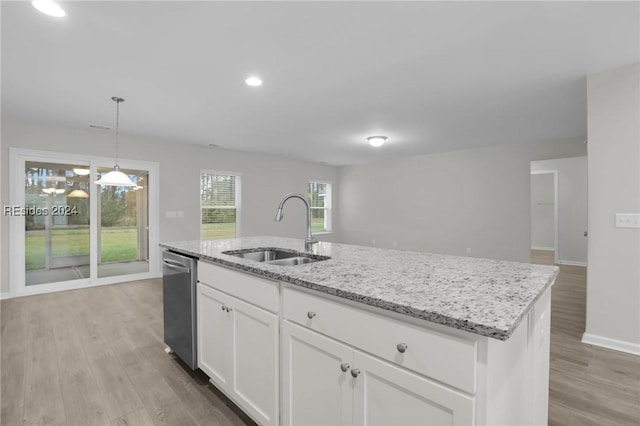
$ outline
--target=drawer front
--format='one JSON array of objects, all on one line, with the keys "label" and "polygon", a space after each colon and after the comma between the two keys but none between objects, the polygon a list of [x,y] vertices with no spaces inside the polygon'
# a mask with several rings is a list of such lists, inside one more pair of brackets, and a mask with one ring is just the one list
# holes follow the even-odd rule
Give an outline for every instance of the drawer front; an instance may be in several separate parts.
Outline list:
[{"label": "drawer front", "polygon": [[470,393],[476,393],[476,376],[477,342],[447,335],[411,324],[406,323],[355,307],[286,287],[283,291],[283,314],[284,318],[356,347],[398,365]]},{"label": "drawer front", "polygon": [[279,311],[279,284],[278,282],[258,277],[245,272],[236,271],[232,269],[202,261],[198,261],[198,281],[211,287],[253,304],[266,310],[276,313]]}]

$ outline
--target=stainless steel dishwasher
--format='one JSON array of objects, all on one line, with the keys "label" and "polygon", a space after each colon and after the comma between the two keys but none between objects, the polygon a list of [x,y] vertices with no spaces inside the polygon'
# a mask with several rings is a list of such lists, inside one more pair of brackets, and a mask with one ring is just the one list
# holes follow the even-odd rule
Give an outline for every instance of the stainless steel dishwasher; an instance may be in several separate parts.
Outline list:
[{"label": "stainless steel dishwasher", "polygon": [[196,299],[197,267],[197,259],[168,251],[164,251],[162,256],[163,270],[163,301],[164,323],[164,341],[172,351],[192,369],[197,369]]}]

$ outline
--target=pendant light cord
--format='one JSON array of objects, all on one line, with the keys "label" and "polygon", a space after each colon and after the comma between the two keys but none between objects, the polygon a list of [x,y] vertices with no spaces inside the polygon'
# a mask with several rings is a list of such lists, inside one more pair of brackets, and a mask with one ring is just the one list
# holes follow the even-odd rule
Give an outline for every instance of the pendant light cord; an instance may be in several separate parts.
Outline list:
[{"label": "pendant light cord", "polygon": [[115,169],[119,170],[119,154],[118,156],[119,150],[119,104],[124,101],[124,99],[120,97],[112,97],[112,101],[116,102],[116,135],[115,140],[116,138],[115,163]]}]

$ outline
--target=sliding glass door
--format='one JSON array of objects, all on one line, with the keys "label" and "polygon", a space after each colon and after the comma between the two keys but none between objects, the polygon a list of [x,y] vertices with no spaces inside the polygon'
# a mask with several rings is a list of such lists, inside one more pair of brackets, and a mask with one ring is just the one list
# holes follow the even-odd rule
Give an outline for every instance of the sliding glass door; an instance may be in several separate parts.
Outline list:
[{"label": "sliding glass door", "polygon": [[[98,205],[100,220],[98,224],[98,251],[98,277],[106,277],[145,272],[149,272],[148,203],[149,172],[144,170],[120,170],[130,176],[137,186],[131,187],[97,186],[100,192]],[[99,168],[97,172],[101,175],[108,173],[112,168]]]},{"label": "sliding glass door", "polygon": [[79,156],[11,149],[12,185],[11,207],[3,213],[10,216],[11,242],[11,281],[18,289],[14,292],[27,294],[124,280],[157,276],[159,269],[157,240],[151,237],[153,229],[157,226],[157,189],[149,186],[157,181],[157,164],[147,162],[121,161],[128,166],[121,169],[138,185],[134,187],[101,186],[94,183],[98,178],[112,169],[109,160],[83,158]]},{"label": "sliding glass door", "polygon": [[27,161],[24,169],[25,245],[25,282],[26,286],[54,282],[75,280],[90,277],[90,243],[89,168],[83,164]]}]

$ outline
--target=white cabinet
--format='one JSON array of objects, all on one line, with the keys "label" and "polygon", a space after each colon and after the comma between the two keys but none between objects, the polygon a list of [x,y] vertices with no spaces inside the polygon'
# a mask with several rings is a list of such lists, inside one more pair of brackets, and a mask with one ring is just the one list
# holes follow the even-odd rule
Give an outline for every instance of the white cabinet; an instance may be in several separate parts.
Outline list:
[{"label": "white cabinet", "polygon": [[283,352],[283,425],[434,425],[470,425],[474,423],[474,399],[468,396],[358,350],[349,347],[335,340],[285,320],[282,327]]},{"label": "white cabinet", "polygon": [[358,376],[354,379],[354,425],[417,425],[430,426],[451,425],[458,426],[474,424],[474,398],[463,394],[418,375],[406,369],[398,367],[359,351],[354,351],[352,372]]},{"label": "white cabinet", "polygon": [[[279,401],[278,365],[279,361],[278,343],[279,339],[277,315],[237,297],[214,288],[219,279],[225,281],[220,287],[233,287],[235,275],[227,273],[232,271],[222,270],[220,274],[208,268],[204,268],[207,281],[198,283],[197,289],[198,341],[198,365],[208,375],[213,383],[257,422],[266,425],[278,425]],[[244,281],[253,277],[242,273],[238,285],[245,290]],[[253,285],[262,285],[264,280],[257,278]],[[213,268],[224,269],[211,265],[206,265]]]},{"label": "white cabinet", "polygon": [[352,382],[350,373],[352,349],[334,340],[284,320],[281,335],[283,343],[282,358],[282,424],[300,426],[309,425],[348,425],[352,423],[353,398]]},{"label": "white cabinet", "polygon": [[262,425],[434,425],[468,425],[485,426],[497,424],[521,425],[546,424],[548,395],[550,288],[542,295],[506,342],[436,324],[429,324],[374,308],[205,262],[199,262],[197,301],[199,366],[217,387],[258,423]]}]

